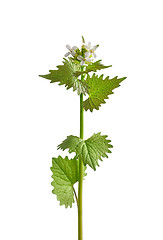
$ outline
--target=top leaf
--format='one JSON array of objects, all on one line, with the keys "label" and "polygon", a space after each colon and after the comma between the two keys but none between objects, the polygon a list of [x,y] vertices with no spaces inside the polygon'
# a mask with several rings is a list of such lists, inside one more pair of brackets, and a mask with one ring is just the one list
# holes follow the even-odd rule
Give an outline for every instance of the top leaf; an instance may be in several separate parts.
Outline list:
[{"label": "top leaf", "polygon": [[87,86],[85,82],[83,81],[82,81],[75,76],[75,72],[80,70],[80,65],[74,63],[70,60],[64,59],[63,64],[64,65],[61,65],[57,66],[58,70],[49,70],[50,73],[46,75],[39,75],[39,76],[52,81],[50,83],[59,82],[59,85],[64,85],[68,88],[67,89],[73,88],[73,91],[77,90],[77,92],[80,96],[81,93],[86,94],[88,90],[87,91]]},{"label": "top leaf", "polygon": [[84,73],[88,74],[90,72],[97,72],[95,71],[107,68],[112,67],[112,65],[106,66],[104,66],[101,62],[101,60],[99,60],[97,61],[92,63],[87,66],[86,67],[85,71],[77,71],[73,74],[77,77]]},{"label": "top leaf", "polygon": [[93,75],[91,78],[88,74],[87,76],[86,83],[88,86],[89,94],[89,98],[87,99],[83,102],[83,106],[86,111],[89,109],[92,113],[93,109],[94,109],[98,110],[102,103],[105,103],[105,99],[108,99],[108,95],[113,94],[113,89],[114,89],[120,86],[120,83],[127,77],[119,78],[119,80],[117,76],[112,79],[109,79],[109,77],[106,77],[103,81],[103,76],[102,74],[99,78],[98,75],[93,74]]}]

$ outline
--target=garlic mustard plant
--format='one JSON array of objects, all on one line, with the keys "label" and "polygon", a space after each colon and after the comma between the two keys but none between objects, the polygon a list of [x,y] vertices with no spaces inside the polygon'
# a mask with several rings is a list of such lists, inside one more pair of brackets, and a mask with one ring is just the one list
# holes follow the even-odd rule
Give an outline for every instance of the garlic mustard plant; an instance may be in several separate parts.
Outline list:
[{"label": "garlic mustard plant", "polygon": [[[95,171],[99,164],[99,160],[103,161],[103,158],[107,158],[113,146],[111,144],[111,140],[109,140],[107,135],[103,135],[99,132],[94,134],[87,139],[84,139],[84,111],[91,111],[98,110],[108,97],[109,95],[113,94],[114,89],[120,86],[120,83],[127,77],[119,78],[117,76],[111,79],[108,75],[106,78],[103,74],[99,76],[96,72],[99,70],[111,67],[111,65],[105,67],[101,62],[101,60],[95,60],[96,56],[95,52],[100,45],[95,45],[93,47],[89,41],[87,45],[83,36],[82,39],[82,43],[81,47],[66,45],[68,51],[63,59],[63,64],[57,66],[57,70],[49,70],[48,75],[39,75],[39,76],[49,80],[51,84],[57,82],[61,85],[65,85],[67,89],[71,88],[76,91],[80,98],[80,136],[69,135],[62,143],[58,145],[58,149],[64,150],[68,149],[69,153],[75,152],[75,157],[73,158],[59,156],[52,158],[52,165],[51,169],[52,173],[52,184],[53,188],[52,193],[56,194],[58,201],[67,208],[68,206],[71,208],[76,199],[78,210],[78,240],[83,240],[82,210],[83,180],[86,175],[86,167],[88,166]],[[74,184],[78,182],[78,192],[75,191]],[[82,98],[85,94],[86,99]],[[93,71],[93,75],[89,74]]]}]

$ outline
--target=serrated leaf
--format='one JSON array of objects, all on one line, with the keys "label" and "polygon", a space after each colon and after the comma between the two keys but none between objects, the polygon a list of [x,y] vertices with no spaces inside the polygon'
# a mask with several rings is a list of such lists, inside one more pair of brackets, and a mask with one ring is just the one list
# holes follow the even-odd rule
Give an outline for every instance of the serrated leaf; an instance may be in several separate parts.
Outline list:
[{"label": "serrated leaf", "polygon": [[39,75],[39,76],[49,80],[51,80],[50,83],[59,82],[59,85],[64,85],[68,88],[67,89],[73,88],[73,91],[77,91],[77,92],[79,96],[82,92],[84,95],[88,92],[88,88],[86,84],[86,83],[77,78],[74,74],[75,72],[80,70],[80,65],[78,64],[73,63],[71,60],[64,59],[63,64],[64,65],[61,65],[57,66],[58,70],[49,70],[50,73],[46,75]]},{"label": "serrated leaf", "polygon": [[127,77],[119,78],[117,76],[112,79],[109,79],[109,76],[107,77],[103,80],[103,75],[99,76],[94,74],[93,75],[91,78],[88,74],[87,76],[86,83],[88,85],[89,95],[88,99],[87,99],[83,102],[83,106],[86,111],[89,109],[92,113],[93,109],[94,109],[98,110],[101,105],[101,104],[105,103],[105,99],[108,99],[108,95],[115,93],[112,90],[120,86],[120,83]]},{"label": "serrated leaf", "polygon": [[88,73],[92,71],[95,72],[98,70],[104,69],[107,68],[112,67],[112,65],[106,66],[105,66],[100,62],[103,60],[99,60],[95,62],[93,62],[93,63],[88,65],[86,68],[86,72]]},{"label": "serrated leaf", "polygon": [[83,160],[84,165],[88,164],[93,170],[96,170],[96,166],[99,166],[98,161],[99,160],[103,161],[102,160],[102,157],[108,157],[106,153],[110,153],[112,152],[108,149],[114,147],[110,144],[108,144],[112,141],[106,139],[107,137],[107,135],[101,135],[101,133],[96,133],[98,134],[93,134],[93,136],[86,140],[84,140],[76,136],[72,136],[72,135],[69,136],[57,147],[63,150],[68,149],[70,153],[75,152],[77,157]]},{"label": "serrated leaf", "polygon": [[[52,158],[52,165],[51,170],[53,174],[52,177],[53,178],[52,185],[54,188],[52,191],[53,193],[57,195],[57,200],[60,201],[60,205],[65,205],[66,209],[68,206],[72,207],[72,203],[74,203],[74,191],[73,186],[79,179],[79,160],[78,160],[75,158],[69,160],[67,156],[64,158],[63,158],[60,156],[57,157],[59,158]],[[87,169],[85,167],[84,169],[84,176],[86,176],[85,170]]]},{"label": "serrated leaf", "polygon": [[112,65],[106,66],[104,66],[101,62],[101,60],[99,60],[97,61],[92,63],[87,66],[86,67],[85,71],[78,71],[74,72],[74,74],[76,77],[80,76],[80,75],[85,73],[88,74],[88,73],[94,71],[92,72],[97,72],[95,71],[107,68],[112,67]]}]

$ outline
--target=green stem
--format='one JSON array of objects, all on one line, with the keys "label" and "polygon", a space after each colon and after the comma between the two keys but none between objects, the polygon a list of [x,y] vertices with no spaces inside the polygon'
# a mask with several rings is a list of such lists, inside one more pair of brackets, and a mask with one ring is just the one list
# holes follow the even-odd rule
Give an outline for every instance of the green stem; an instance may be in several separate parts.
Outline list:
[{"label": "green stem", "polygon": [[[82,159],[79,159],[79,175],[78,192],[78,240],[83,240],[83,236],[82,215],[82,196],[83,180],[83,168],[84,168]],[[80,138],[82,138],[83,140],[84,134],[84,116],[83,99],[83,94],[81,94],[80,97]],[[84,77],[82,73],[81,78],[81,80],[84,80]],[[83,71],[83,65],[81,68],[81,71]]]}]

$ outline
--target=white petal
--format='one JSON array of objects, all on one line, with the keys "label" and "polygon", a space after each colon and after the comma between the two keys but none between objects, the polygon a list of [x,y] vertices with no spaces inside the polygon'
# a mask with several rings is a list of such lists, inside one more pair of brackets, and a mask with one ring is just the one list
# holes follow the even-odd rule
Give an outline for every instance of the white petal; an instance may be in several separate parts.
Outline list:
[{"label": "white petal", "polygon": [[64,55],[65,57],[69,56],[70,52],[68,52]]},{"label": "white petal", "polygon": [[80,64],[80,65],[84,65],[85,63],[85,61],[83,59]]},{"label": "white petal", "polygon": [[75,56],[76,52],[73,50],[71,53],[72,56]]},{"label": "white petal", "polygon": [[98,47],[98,45],[97,45],[93,46],[94,47],[90,50],[95,51]]},{"label": "white petal", "polygon": [[87,62],[91,62],[93,60],[91,58],[87,58],[86,60]]},{"label": "white petal", "polygon": [[87,51],[91,50],[91,46],[87,45],[85,45],[85,49],[89,50]]},{"label": "white petal", "polygon": [[77,50],[79,48],[77,46],[73,46],[72,49],[73,50]]},{"label": "white petal", "polygon": [[69,50],[71,50],[71,46],[68,44],[67,43],[66,48]]},{"label": "white petal", "polygon": [[83,59],[83,58],[80,54],[77,58],[77,59],[82,61]]},{"label": "white petal", "polygon": [[85,47],[88,51],[91,50],[91,42],[88,42],[87,46],[86,44]]},{"label": "white petal", "polygon": [[94,52],[93,52],[92,54],[95,59],[97,56]]},{"label": "white petal", "polygon": [[85,55],[86,58],[90,56],[90,52],[86,52]]}]

